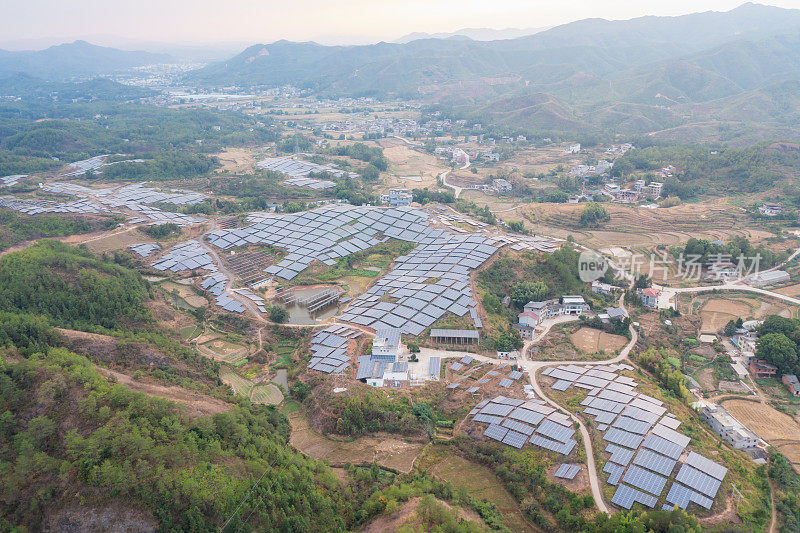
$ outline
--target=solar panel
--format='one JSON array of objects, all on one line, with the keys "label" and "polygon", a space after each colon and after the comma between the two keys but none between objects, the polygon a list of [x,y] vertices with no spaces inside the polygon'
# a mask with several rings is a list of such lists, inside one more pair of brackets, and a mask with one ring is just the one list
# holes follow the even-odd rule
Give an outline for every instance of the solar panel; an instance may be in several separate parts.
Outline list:
[{"label": "solar panel", "polygon": [[602,471],[609,474],[607,481],[611,485],[616,486],[619,482],[619,481],[625,470],[625,468],[611,462],[607,462]]},{"label": "solar panel", "polygon": [[506,388],[508,388],[513,382],[513,381],[507,378],[503,378],[499,383],[500,386]]},{"label": "solar panel", "polygon": [[496,424],[491,424],[484,430],[484,435],[495,440],[502,441],[506,434],[509,430],[500,426]]},{"label": "solar panel", "polygon": [[456,371],[460,371],[463,367],[463,365],[462,364],[458,362],[454,362],[451,366],[451,370]]},{"label": "solar panel", "polygon": [[633,461],[633,463],[663,475],[669,476],[673,469],[676,463],[676,460],[668,458],[655,453],[647,449],[640,449]]},{"label": "solar panel", "polygon": [[509,417],[520,421],[535,425],[542,421],[545,416],[543,413],[533,411],[520,407],[518,407],[508,414]]},{"label": "solar panel", "polygon": [[484,423],[495,424],[499,424],[503,421],[503,417],[497,416],[478,413],[478,414],[474,416],[473,420],[477,422]]},{"label": "solar panel", "polygon": [[721,481],[696,469],[687,464],[683,464],[675,479],[684,484],[709,497],[714,498],[719,488]]},{"label": "solar panel", "polygon": [[617,489],[611,501],[615,504],[626,509],[630,509],[635,502],[637,502],[652,508],[656,505],[658,499],[634,488],[620,484]]},{"label": "solar panel", "polygon": [[611,453],[610,461],[618,464],[623,466],[627,466],[631,460],[635,452],[626,448],[621,447],[614,444],[610,444],[606,446],[605,452]]},{"label": "solar panel", "polygon": [[534,433],[534,427],[515,420],[510,419],[506,419],[500,424],[503,426],[513,430],[517,432],[522,433],[529,436]]},{"label": "solar panel", "polygon": [[571,439],[575,432],[574,429],[565,427],[550,420],[546,420],[537,427],[536,432],[551,439],[565,443]]},{"label": "solar panel", "polygon": [[580,465],[572,465],[564,463],[559,466],[553,476],[566,479],[573,479],[581,469]]},{"label": "solar panel", "polygon": [[513,410],[513,406],[503,404],[495,403],[490,403],[481,409],[481,413],[486,414],[501,416],[505,417]]},{"label": "solar panel", "polygon": [[604,434],[603,439],[613,443],[633,449],[638,448],[643,439],[640,435],[633,434],[616,428],[611,428]]},{"label": "solar panel", "polygon": [[653,429],[653,434],[654,434],[685,448],[690,442],[690,437],[683,435],[665,426],[658,424]]},{"label": "solar panel", "polygon": [[713,500],[702,495],[684,486],[674,482],[671,487],[666,497],[666,501],[675,505],[685,510],[691,501],[709,510],[713,504]]},{"label": "solar panel", "polygon": [[552,440],[535,434],[530,437],[530,442],[535,445],[564,455],[569,455],[577,443],[576,441],[571,439],[565,443]]},{"label": "solar panel", "polygon": [[554,390],[563,391],[567,390],[572,384],[572,382],[570,381],[564,380],[560,380],[556,382],[551,386]]},{"label": "solar panel", "polygon": [[517,380],[523,376],[522,372],[518,371],[512,371],[509,375],[508,377],[513,380]]},{"label": "solar panel", "polygon": [[523,447],[528,438],[528,436],[522,433],[517,432],[510,429],[506,434],[502,441],[504,443],[512,446],[519,449]]},{"label": "solar panel", "polygon": [[633,433],[643,435],[647,433],[651,427],[651,424],[643,421],[637,420],[623,416],[619,416],[612,425],[612,427],[621,429]]},{"label": "solar panel", "polygon": [[690,465],[698,470],[711,476],[719,480],[723,480],[727,472],[728,469],[692,451],[689,454],[686,460],[686,464]]},{"label": "solar panel", "polygon": [[656,435],[650,435],[647,436],[642,444],[643,447],[656,451],[658,453],[677,460],[683,452],[684,447],[674,443]]}]

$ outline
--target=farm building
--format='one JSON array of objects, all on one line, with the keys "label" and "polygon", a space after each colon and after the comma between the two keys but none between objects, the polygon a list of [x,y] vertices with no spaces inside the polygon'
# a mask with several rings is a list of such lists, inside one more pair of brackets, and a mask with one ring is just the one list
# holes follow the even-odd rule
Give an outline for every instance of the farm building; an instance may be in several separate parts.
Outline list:
[{"label": "farm building", "polygon": [[758,360],[754,357],[750,359],[749,369],[752,374],[757,377],[763,378],[764,377],[771,377],[776,376],[777,372],[777,367],[762,360]]},{"label": "farm building", "polygon": [[787,271],[779,270],[763,272],[754,275],[750,280],[750,284],[756,287],[761,287],[783,283],[790,281],[790,276]]},{"label": "farm building", "polygon": [[431,329],[430,336],[431,339],[446,344],[476,344],[479,339],[479,334],[477,330],[440,329]]},{"label": "farm building", "polygon": [[788,389],[792,394],[796,396],[800,396],[800,382],[795,374],[784,374],[782,377],[782,382],[786,385]]}]

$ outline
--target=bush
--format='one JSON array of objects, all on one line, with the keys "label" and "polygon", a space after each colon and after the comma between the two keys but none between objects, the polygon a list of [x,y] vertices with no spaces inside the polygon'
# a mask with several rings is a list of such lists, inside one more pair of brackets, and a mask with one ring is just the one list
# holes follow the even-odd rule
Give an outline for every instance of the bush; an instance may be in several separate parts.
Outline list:
[{"label": "bush", "polygon": [[287,322],[289,318],[289,312],[285,308],[278,306],[272,306],[269,311],[269,317],[271,321],[280,324]]}]

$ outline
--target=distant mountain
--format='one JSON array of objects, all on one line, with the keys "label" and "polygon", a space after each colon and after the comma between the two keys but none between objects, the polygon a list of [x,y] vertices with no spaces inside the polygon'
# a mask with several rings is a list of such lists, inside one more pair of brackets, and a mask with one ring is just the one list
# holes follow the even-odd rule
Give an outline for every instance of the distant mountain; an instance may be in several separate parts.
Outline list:
[{"label": "distant mountain", "polygon": [[17,73],[7,77],[0,77],[0,97],[16,97],[28,100],[44,99],[51,102],[56,101],[92,101],[96,100],[111,101],[129,101],[158,94],[154,90],[125,85],[106,79],[99,78],[81,82],[50,82],[25,74]]},{"label": "distant mountain", "polygon": [[14,51],[0,50],[0,77],[6,77],[14,74],[21,73],[51,81],[62,81],[74,79],[92,77],[142,65],[169,62],[171,56],[140,51],[127,51],[93,45],[84,41],[76,41],[72,43],[59,45],[36,51]]},{"label": "distant mountain", "polygon": [[324,46],[314,43],[279,42],[252,46],[227,61],[215,63],[187,74],[188,82],[211,86],[296,85],[329,95],[339,94],[418,97],[478,120],[525,128],[626,133],[642,133],[678,127],[699,118],[733,120],[736,102],[747,106],[747,120],[782,123],[777,109],[794,108],[795,99],[785,96],[796,87],[788,81],[800,79],[800,10],[746,4],[727,12],[707,12],[675,17],[644,17],[622,21],[589,19],[564,25],[524,37],[484,42],[460,36],[415,39],[405,43],[381,43],[364,46]]},{"label": "distant mountain", "polygon": [[393,41],[395,43],[404,44],[415,40],[426,39],[446,39],[456,37],[463,37],[478,41],[489,41],[509,39],[514,39],[535,34],[551,27],[542,27],[540,28],[528,28],[524,29],[514,28],[499,29],[485,28],[466,28],[452,32],[441,32],[432,34],[423,32],[415,32],[408,34]]}]

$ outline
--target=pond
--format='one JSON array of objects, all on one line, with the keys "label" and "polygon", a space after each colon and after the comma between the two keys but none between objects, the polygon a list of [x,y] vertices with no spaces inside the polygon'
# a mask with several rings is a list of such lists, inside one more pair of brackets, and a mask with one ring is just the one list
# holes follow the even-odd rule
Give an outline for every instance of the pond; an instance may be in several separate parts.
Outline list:
[{"label": "pond", "polygon": [[[289,318],[288,323],[302,325],[313,325],[335,315],[339,309],[338,303],[333,303],[311,314],[306,307],[301,306],[295,302],[283,305],[289,313]],[[330,290],[330,287],[323,287],[319,288],[297,289],[292,292],[298,300],[304,300]]]}]

